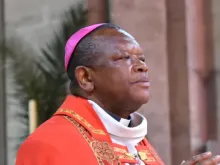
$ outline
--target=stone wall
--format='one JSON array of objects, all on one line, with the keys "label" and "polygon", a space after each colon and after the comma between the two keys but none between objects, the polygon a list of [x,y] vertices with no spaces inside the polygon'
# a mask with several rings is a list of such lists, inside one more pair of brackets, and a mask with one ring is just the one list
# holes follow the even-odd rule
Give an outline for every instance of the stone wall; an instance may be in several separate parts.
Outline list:
[{"label": "stone wall", "polygon": [[78,4],[76,3],[84,0],[66,0],[62,1],[56,0],[36,0],[38,1],[30,0],[18,0],[20,1],[12,0],[6,0],[6,17],[7,29],[11,31],[15,32],[23,37],[30,42],[34,43],[34,45],[37,45],[42,46],[45,42],[43,41],[48,41],[48,40],[52,34],[54,29],[59,22],[61,14],[71,5]]}]

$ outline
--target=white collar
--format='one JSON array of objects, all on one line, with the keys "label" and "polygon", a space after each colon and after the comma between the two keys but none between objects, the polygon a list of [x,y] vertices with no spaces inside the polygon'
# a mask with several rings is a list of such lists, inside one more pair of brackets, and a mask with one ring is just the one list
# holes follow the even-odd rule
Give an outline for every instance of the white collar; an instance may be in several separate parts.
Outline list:
[{"label": "white collar", "polygon": [[[127,138],[139,138],[143,139],[147,134],[147,121],[144,116],[136,112],[132,114],[131,115],[131,124],[130,122],[128,123],[129,122],[125,119],[119,122],[112,117],[105,111],[96,103],[94,101],[88,100],[88,101],[93,107],[95,111],[101,120],[108,132],[113,135],[120,137]],[[130,123],[130,124],[131,127],[128,127],[128,124]]]}]

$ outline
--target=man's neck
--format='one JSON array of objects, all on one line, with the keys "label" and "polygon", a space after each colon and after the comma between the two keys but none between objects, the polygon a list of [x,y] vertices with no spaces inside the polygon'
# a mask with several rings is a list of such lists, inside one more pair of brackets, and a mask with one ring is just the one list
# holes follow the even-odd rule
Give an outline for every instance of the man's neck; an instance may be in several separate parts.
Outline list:
[{"label": "man's neck", "polygon": [[116,115],[111,112],[106,111],[109,115],[119,122],[126,126],[129,126],[131,121],[131,116],[130,116],[126,119],[127,118],[122,118]]},{"label": "man's neck", "polygon": [[98,105],[98,107],[104,111],[111,116],[111,117],[125,126],[129,126],[131,121],[131,119],[130,114],[128,118],[122,118],[119,116],[109,111],[104,110],[100,105],[95,102],[91,100],[89,100],[90,103]]},{"label": "man's neck", "polygon": [[116,120],[119,121],[122,119],[127,120],[131,120],[130,114],[128,118],[122,118],[119,116],[111,112],[107,111],[106,112]]},{"label": "man's neck", "polygon": [[115,101],[111,102],[113,103],[103,100],[104,99],[99,99],[96,97],[88,97],[85,99],[90,100],[94,101],[97,104],[109,114],[114,117],[115,116],[120,117],[118,118],[128,119],[130,118],[130,114],[134,112],[136,111],[127,110],[122,106],[117,106],[120,105],[124,105],[120,103],[115,103]]}]

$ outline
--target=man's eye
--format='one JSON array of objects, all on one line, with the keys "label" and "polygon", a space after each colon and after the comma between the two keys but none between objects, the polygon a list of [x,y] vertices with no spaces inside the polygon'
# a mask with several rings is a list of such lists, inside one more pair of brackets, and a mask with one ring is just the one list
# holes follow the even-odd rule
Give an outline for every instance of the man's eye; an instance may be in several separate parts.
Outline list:
[{"label": "man's eye", "polygon": [[143,58],[139,59],[143,62],[145,62],[145,58]]},{"label": "man's eye", "polygon": [[130,56],[124,56],[123,59],[130,59]]},{"label": "man's eye", "polygon": [[130,59],[130,56],[122,56],[117,59],[119,60],[125,60]]}]

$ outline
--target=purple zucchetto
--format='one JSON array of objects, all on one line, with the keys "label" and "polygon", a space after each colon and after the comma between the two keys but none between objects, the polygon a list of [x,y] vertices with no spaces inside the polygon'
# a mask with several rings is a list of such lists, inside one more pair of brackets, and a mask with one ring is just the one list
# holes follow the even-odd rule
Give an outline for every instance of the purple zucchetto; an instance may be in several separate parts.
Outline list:
[{"label": "purple zucchetto", "polygon": [[64,59],[65,65],[65,70],[67,71],[70,60],[73,53],[78,43],[87,35],[93,31],[97,28],[101,26],[106,23],[99,23],[101,24],[96,24],[89,26],[83,28],[78,31],[71,36],[68,40],[65,47],[65,55]]}]

